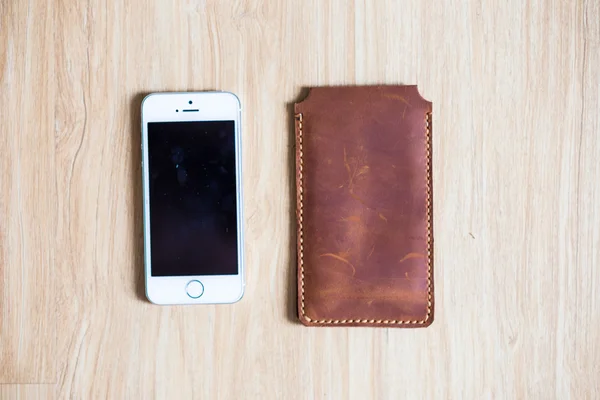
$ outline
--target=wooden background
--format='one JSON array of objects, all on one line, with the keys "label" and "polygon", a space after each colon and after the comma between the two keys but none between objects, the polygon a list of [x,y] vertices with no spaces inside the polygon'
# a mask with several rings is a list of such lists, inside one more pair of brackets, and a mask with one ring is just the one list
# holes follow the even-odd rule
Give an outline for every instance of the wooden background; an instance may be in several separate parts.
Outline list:
[{"label": "wooden background", "polygon": [[[0,0],[0,381],[0,399],[104,398],[327,399],[476,399],[481,398],[600,399],[600,0],[347,1],[309,0],[286,1]],[[294,273],[292,105],[311,85],[417,83],[424,98],[433,101],[436,321],[425,330],[306,328],[294,322]],[[147,92],[211,89],[234,91],[242,100],[247,269],[247,296],[234,306],[158,307],[143,299],[139,104]]]}]

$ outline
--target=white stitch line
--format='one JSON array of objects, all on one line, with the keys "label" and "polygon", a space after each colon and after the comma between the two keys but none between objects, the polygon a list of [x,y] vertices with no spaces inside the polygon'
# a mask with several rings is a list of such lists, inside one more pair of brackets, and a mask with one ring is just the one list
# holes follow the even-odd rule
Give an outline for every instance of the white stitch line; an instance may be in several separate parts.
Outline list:
[{"label": "white stitch line", "polygon": [[431,123],[430,121],[432,113],[428,111],[425,116],[426,128],[426,195],[427,239],[427,290],[428,294],[427,305],[427,310],[425,318],[421,322],[423,324],[427,322],[431,314],[431,301],[432,297],[431,290],[431,251],[432,253],[431,244],[431,220],[432,216],[431,183]]},{"label": "white stitch line", "polygon": [[301,313],[307,321],[311,322],[311,318],[306,315],[305,310],[304,283],[304,274],[303,251],[303,141],[302,132],[303,134],[302,125],[302,113],[296,115],[298,126],[298,133],[299,131],[298,139],[299,143],[298,147],[299,155],[298,177],[299,183],[299,222],[299,235],[298,242],[300,262],[301,288]]},{"label": "white stitch line", "polygon": [[308,322],[312,322],[316,324],[348,324],[355,323],[362,324],[366,323],[375,324],[389,324],[393,325],[418,324],[423,324],[427,322],[431,314],[431,301],[432,297],[431,292],[431,191],[430,187],[431,183],[431,145],[430,143],[431,139],[430,124],[431,112],[425,113],[426,133],[426,196],[427,240],[427,284],[428,298],[426,315],[423,320],[362,320],[358,319],[354,320],[312,320],[305,312],[304,281],[303,240],[303,136],[303,113],[296,114],[296,119],[298,123],[299,158],[298,175],[300,196],[299,194],[299,244],[298,242],[300,261],[301,289],[301,314]]}]

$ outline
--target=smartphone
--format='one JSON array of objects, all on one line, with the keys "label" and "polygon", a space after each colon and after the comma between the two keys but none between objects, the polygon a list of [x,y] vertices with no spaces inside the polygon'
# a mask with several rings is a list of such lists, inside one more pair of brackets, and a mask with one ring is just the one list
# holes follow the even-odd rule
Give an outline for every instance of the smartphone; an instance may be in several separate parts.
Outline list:
[{"label": "smartphone", "polygon": [[144,215],[144,248],[146,296],[150,302],[162,305],[235,303],[243,297],[245,283],[244,276],[241,154],[241,107],[239,99],[234,94],[225,92],[191,92],[187,93],[156,93],[148,95],[142,102],[142,168]]}]

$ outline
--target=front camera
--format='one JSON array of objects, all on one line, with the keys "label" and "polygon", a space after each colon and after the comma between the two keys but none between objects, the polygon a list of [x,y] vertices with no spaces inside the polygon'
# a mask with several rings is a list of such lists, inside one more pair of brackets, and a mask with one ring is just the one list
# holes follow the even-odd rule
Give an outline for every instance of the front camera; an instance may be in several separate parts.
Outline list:
[{"label": "front camera", "polygon": [[193,102],[190,100],[188,103],[191,105]]}]

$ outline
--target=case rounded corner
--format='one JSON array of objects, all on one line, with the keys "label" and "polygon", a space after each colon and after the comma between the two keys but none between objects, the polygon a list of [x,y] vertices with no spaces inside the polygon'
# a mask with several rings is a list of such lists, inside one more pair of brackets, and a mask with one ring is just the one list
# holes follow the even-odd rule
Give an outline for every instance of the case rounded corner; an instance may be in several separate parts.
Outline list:
[{"label": "case rounded corner", "polygon": [[415,84],[415,85],[408,86],[415,92],[415,95],[416,97],[417,95],[421,102],[428,105],[428,111],[431,112],[432,108],[432,101],[428,100],[424,97],[419,89],[418,85]]}]

